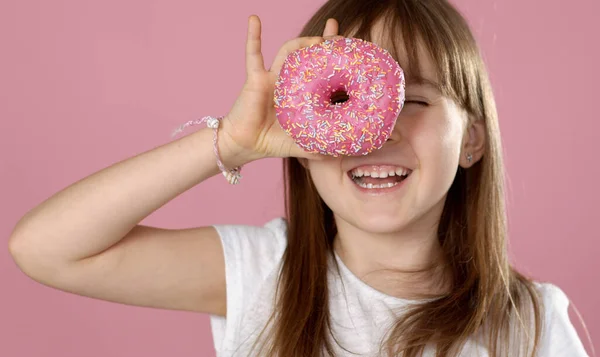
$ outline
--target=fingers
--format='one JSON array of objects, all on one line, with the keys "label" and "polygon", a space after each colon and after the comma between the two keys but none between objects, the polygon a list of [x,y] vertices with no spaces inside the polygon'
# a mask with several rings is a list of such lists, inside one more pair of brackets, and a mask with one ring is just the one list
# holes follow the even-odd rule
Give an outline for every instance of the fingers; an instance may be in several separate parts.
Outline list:
[{"label": "fingers", "polygon": [[294,143],[292,147],[291,148],[289,156],[292,157],[310,159],[308,160],[313,160],[317,161],[325,159],[328,156],[318,153],[313,153],[306,151],[305,150]]},{"label": "fingers", "polygon": [[255,15],[251,15],[248,20],[248,24],[246,48],[246,61],[247,73],[264,71],[265,69],[263,56],[261,50],[261,23],[259,17]]},{"label": "fingers", "polygon": [[297,146],[295,146],[292,150],[290,156],[292,157],[303,158],[317,161],[324,160],[327,156],[322,154],[316,153],[312,153],[305,151],[301,148]]},{"label": "fingers", "polygon": [[322,154],[318,153],[313,153],[306,151],[295,143],[291,136],[290,136],[282,130],[278,130],[274,132],[272,137],[274,145],[279,153],[281,157],[290,157],[303,158],[311,160],[322,160],[326,158],[326,156]]},{"label": "fingers", "polygon": [[344,37],[339,35],[338,36],[339,26],[337,20],[331,18],[327,20],[323,34],[323,36],[301,37],[293,39],[285,43],[277,54],[269,71],[274,74],[278,74],[285,60],[289,54],[299,49],[306,47],[331,39],[338,39]]},{"label": "fingers", "polygon": [[332,37],[338,35],[339,27],[337,20],[333,18],[329,18],[326,23],[325,28],[323,33],[323,37],[328,38],[328,37]]},{"label": "fingers", "polygon": [[[327,20],[323,34],[323,36],[303,37],[294,39],[287,42],[280,50],[273,62],[270,71],[277,75],[286,57],[293,51],[319,43],[329,39],[338,39],[344,36],[338,35],[339,27],[337,20],[331,18]],[[258,16],[252,14],[248,21],[248,34],[246,48],[246,60],[248,73],[258,71],[264,71],[265,67],[261,47],[261,23]]]},{"label": "fingers", "polygon": [[324,41],[323,37],[319,36],[314,36],[312,37],[302,37],[293,39],[285,43],[280,49],[274,60],[270,70],[273,74],[277,75],[282,67],[285,60],[289,54],[299,49],[313,45]]}]

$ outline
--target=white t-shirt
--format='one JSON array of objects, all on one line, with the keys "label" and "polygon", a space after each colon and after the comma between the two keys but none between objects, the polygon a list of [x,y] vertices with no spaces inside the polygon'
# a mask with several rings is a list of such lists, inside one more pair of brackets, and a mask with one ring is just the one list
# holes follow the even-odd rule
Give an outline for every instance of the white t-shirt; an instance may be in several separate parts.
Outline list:
[{"label": "white t-shirt", "polygon": [[[285,219],[277,218],[262,226],[228,225],[215,225],[223,245],[226,267],[227,317],[210,316],[215,349],[218,357],[241,356],[250,356],[250,350],[257,336],[265,325],[273,310],[272,305],[279,265],[287,243]],[[357,354],[351,355],[333,343],[337,356],[376,356],[383,337],[394,320],[391,311],[407,306],[412,302],[383,294],[357,278],[336,255],[341,275],[331,268],[328,279],[330,294],[330,312],[333,333],[343,347]],[[589,357],[568,316],[568,297],[557,287],[550,284],[538,284],[543,298],[545,321],[538,357]],[[485,346],[470,338],[461,352],[460,357],[489,357]],[[434,356],[431,350],[426,350],[425,356]]]}]

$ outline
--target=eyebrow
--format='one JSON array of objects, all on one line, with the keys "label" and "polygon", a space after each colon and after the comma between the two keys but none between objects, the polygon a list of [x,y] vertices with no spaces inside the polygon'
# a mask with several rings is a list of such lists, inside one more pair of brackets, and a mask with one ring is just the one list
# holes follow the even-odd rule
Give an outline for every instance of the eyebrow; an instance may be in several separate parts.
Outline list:
[{"label": "eyebrow", "polygon": [[443,89],[441,85],[440,84],[436,82],[419,76],[414,76],[416,77],[411,77],[407,78],[406,83],[406,87],[416,85],[429,87],[441,93],[443,93]]}]

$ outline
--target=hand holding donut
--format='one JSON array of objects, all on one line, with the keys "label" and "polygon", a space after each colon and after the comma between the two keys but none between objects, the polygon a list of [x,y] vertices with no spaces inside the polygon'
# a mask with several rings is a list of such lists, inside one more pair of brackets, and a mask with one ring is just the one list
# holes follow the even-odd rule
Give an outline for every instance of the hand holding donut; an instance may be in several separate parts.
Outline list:
[{"label": "hand holding donut", "polygon": [[276,117],[273,97],[274,89],[281,67],[289,54],[299,49],[323,42],[327,39],[342,38],[337,36],[338,24],[334,19],[328,19],[323,36],[295,38],[285,43],[280,49],[270,69],[266,71],[261,50],[261,26],[260,19],[256,16],[250,16],[248,23],[248,30],[246,46],[246,64],[247,78],[239,96],[230,111],[222,120],[222,140],[230,157],[223,157],[223,161],[231,167],[265,157],[296,157],[316,159],[322,158],[322,155],[308,152],[299,147],[290,136],[283,131]]}]

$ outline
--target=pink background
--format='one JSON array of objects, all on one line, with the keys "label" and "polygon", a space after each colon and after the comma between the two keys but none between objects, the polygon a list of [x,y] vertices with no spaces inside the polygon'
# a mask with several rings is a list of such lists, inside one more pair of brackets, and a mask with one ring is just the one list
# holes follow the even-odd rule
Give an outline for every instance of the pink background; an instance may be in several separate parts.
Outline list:
[{"label": "pink background", "polygon": [[[38,284],[24,277],[9,257],[5,244],[16,221],[29,209],[63,187],[114,162],[167,142],[172,129],[181,123],[203,115],[225,113],[236,98],[244,79],[244,44],[247,15],[258,13],[263,21],[265,58],[268,66],[280,44],[294,36],[322,0],[289,1],[266,0],[229,2],[177,1],[2,0],[0,4],[0,232],[2,247],[0,251],[0,357],[47,356],[51,357],[214,356],[207,316],[126,306],[70,295]],[[509,208],[512,256],[519,267],[539,280],[552,281],[564,289],[583,314],[595,344],[600,345],[600,327],[598,273],[600,269],[598,233],[600,194],[598,187],[600,142],[597,89],[592,85],[600,79],[598,38],[600,5],[594,0],[503,1],[461,0],[455,3],[465,12],[484,50],[497,96],[510,179]],[[231,188],[220,178],[214,178],[179,197],[143,222],[172,228],[219,223],[261,223],[282,213],[282,182],[279,161],[267,160],[248,165],[242,186]]]}]

